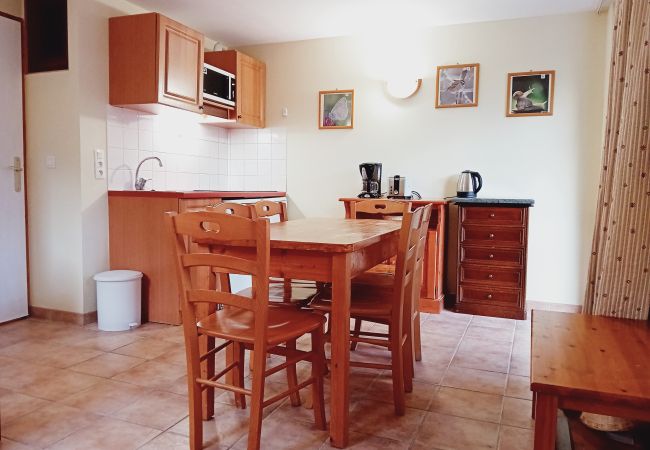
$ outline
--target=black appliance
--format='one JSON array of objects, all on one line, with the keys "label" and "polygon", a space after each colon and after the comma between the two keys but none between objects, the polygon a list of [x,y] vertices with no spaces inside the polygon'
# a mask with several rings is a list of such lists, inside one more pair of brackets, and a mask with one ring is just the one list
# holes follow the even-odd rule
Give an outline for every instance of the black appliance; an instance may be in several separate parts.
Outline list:
[{"label": "black appliance", "polygon": [[381,189],[381,184],[382,164],[374,162],[372,163],[363,163],[358,166],[362,177],[362,192],[357,196],[360,198],[379,198],[382,196]]}]

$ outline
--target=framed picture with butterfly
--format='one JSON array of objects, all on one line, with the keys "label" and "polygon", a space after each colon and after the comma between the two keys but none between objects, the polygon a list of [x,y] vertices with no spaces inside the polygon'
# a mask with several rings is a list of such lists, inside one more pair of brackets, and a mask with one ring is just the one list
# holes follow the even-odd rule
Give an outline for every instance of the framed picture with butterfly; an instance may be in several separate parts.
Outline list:
[{"label": "framed picture with butterfly", "polygon": [[436,95],[435,108],[470,107],[478,106],[479,80],[479,63],[473,64],[461,64],[442,66],[437,66],[436,87]]},{"label": "framed picture with butterfly", "polygon": [[352,129],[354,124],[354,90],[332,90],[328,91],[319,91],[319,129]]}]

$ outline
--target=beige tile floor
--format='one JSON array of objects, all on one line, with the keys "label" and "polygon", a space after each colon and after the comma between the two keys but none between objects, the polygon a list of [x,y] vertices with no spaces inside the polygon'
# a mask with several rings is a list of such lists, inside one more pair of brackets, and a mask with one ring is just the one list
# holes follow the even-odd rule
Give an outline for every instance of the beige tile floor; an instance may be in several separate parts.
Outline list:
[{"label": "beige tile floor", "polygon": [[[97,331],[96,325],[80,327],[28,319],[0,326],[0,384],[1,450],[47,449],[115,449],[178,450],[188,448],[188,427],[184,353],[181,328],[149,323],[131,332],[111,333]],[[417,364],[414,391],[407,396],[406,416],[396,417],[393,412],[390,375],[379,370],[353,369],[351,376],[351,449],[532,450],[531,394],[529,390],[530,322],[472,316],[444,312],[440,315],[422,315],[423,361]],[[313,428],[313,411],[300,407],[292,407],[286,400],[266,408],[262,440],[264,449],[330,449],[327,433]],[[205,446],[209,449],[246,449],[248,411],[234,408],[231,394],[216,395],[216,419],[204,423]],[[352,355],[353,359],[386,358],[385,350],[361,344]],[[267,380],[267,395],[281,390],[286,384],[283,371]],[[299,376],[308,374],[309,365],[300,366]],[[324,390],[329,402],[329,379]]]}]

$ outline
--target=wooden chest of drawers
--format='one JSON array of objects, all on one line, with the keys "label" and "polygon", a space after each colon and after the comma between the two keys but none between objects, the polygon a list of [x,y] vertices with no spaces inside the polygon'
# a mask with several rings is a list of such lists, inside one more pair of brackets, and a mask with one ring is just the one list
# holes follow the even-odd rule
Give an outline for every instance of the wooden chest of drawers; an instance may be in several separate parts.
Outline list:
[{"label": "wooden chest of drawers", "polygon": [[462,203],[457,206],[456,214],[451,215],[457,223],[450,226],[457,226],[456,259],[456,288],[455,309],[459,312],[482,315],[522,319],[526,317],[525,299],[528,220],[528,206]]}]

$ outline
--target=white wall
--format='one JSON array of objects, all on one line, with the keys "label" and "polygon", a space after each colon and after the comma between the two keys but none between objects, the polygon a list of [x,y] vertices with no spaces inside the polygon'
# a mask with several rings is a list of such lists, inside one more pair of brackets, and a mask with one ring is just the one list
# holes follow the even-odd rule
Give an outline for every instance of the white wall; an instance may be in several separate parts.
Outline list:
[{"label": "white wall", "polygon": [[[424,31],[395,29],[383,36],[358,36],[249,47],[242,50],[267,62],[267,124],[287,127],[288,190],[292,216],[342,216],[343,206],[336,199],[357,194],[360,189],[359,162],[382,161],[385,175],[406,175],[412,187],[429,199],[454,195],[456,175],[465,168],[480,171],[485,181],[480,197],[534,198],[537,204],[531,209],[529,248],[528,300],[579,304],[582,300],[593,226],[602,137],[606,39],[606,16],[587,13],[570,15],[443,27]],[[554,116],[505,118],[506,80],[507,72],[549,69],[557,70]],[[435,69],[437,65],[480,62],[479,107],[438,110],[434,108]],[[355,89],[355,130],[317,130],[318,90]],[[386,97],[382,81],[392,74],[423,78],[422,88],[414,98],[400,101]],[[281,108],[287,106],[290,117],[282,118]]]}]

